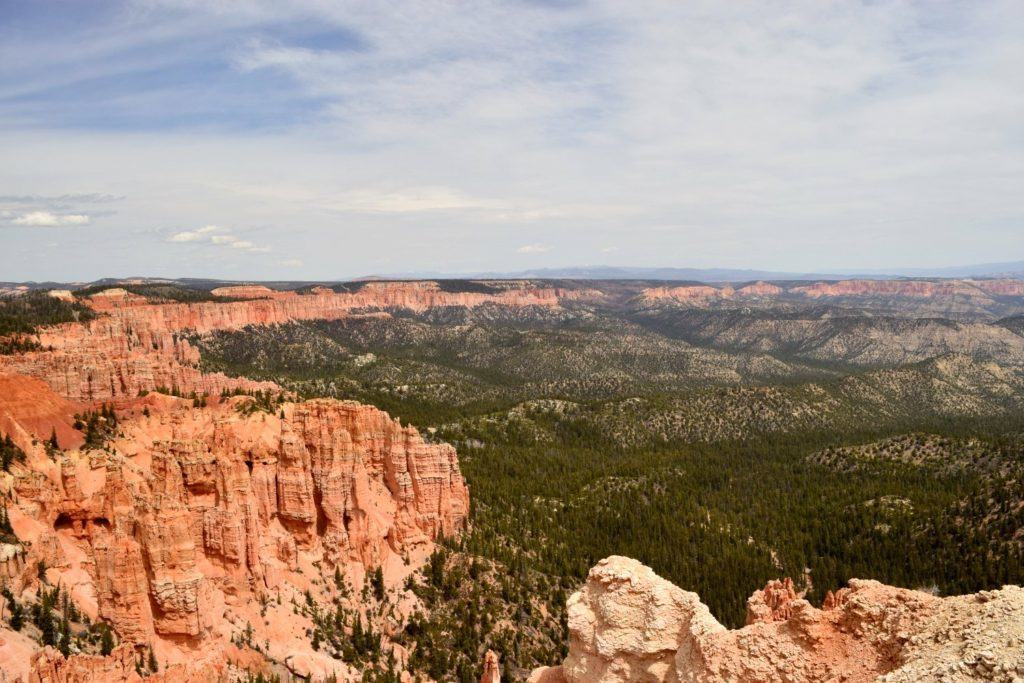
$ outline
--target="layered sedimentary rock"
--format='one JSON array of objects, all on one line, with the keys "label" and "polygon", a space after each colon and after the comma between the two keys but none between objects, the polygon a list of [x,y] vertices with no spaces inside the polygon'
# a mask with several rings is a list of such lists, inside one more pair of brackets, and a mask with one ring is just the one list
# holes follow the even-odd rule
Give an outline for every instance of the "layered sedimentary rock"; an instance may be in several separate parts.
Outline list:
[{"label": "layered sedimentary rock", "polygon": [[404,282],[400,283],[368,283],[357,291],[338,293],[321,287],[306,295],[291,291],[277,292],[261,287],[221,287],[217,293],[227,297],[261,297],[237,301],[186,303],[156,303],[120,288],[105,290],[89,298],[88,304],[102,314],[88,324],[66,324],[43,329],[37,337],[44,350],[0,357],[0,372],[29,375],[46,381],[57,393],[74,402],[89,402],[136,396],[139,392],[160,387],[188,392],[216,394],[226,389],[262,390],[275,385],[198,371],[199,354],[184,335],[301,320],[344,318],[354,311],[397,308],[421,311],[432,307],[496,305],[556,307],[561,299],[581,296],[580,292],[522,284],[488,292],[446,292],[433,282]]},{"label": "layered sedimentary rock", "polygon": [[[266,656],[301,674],[359,676],[344,664],[310,648],[308,619],[292,607],[310,593],[322,595],[336,569],[358,587],[367,568],[381,567],[392,586],[423,562],[437,536],[459,534],[468,513],[468,494],[453,447],[426,443],[415,430],[366,405],[328,400],[266,405],[246,396],[220,399],[222,389],[281,391],[275,384],[200,372],[198,353],[183,334],[301,319],[341,317],[359,309],[413,308],[453,305],[557,306],[558,291],[516,286],[490,293],[448,293],[433,283],[367,285],[357,292],[340,294],[321,289],[307,295],[231,288],[219,293],[232,301],[194,304],[158,304],[123,290],[107,290],[89,300],[100,315],[90,323],[61,325],[39,331],[40,351],[0,357],[0,430],[26,451],[26,459],[0,475],[12,527],[21,543],[3,546],[0,571],[15,593],[36,594],[41,586],[37,568],[44,565],[46,585],[61,585],[85,616],[111,624],[124,647],[108,658],[40,651],[20,674],[33,681],[135,680],[137,658],[149,649],[157,655],[167,680],[233,680],[227,669],[230,658],[255,653],[231,649],[238,638],[263,644],[258,660]],[[83,432],[74,428],[75,413],[114,399],[119,423],[103,449],[81,450]],[[22,660],[23,638],[13,635],[0,645],[0,659]],[[157,393],[139,395],[162,387],[212,396],[202,404]],[[43,446],[55,432],[61,452]]]},{"label": "layered sedimentary rock", "polygon": [[[130,322],[122,314],[126,309],[117,309],[86,324],[66,324],[44,329],[38,335],[44,350],[0,357],[0,373],[28,375],[43,380],[56,392],[70,401],[80,403],[134,397],[141,392],[163,387],[180,391],[215,394],[225,389],[261,390],[276,387],[270,382],[256,382],[242,378],[230,378],[220,373],[203,373],[198,369],[199,353],[185,338],[160,327],[158,319],[149,321],[142,317]],[[155,306],[143,306],[138,310],[159,309]]]},{"label": "layered sedimentary rock", "polygon": [[130,325],[166,332],[194,331],[199,333],[224,329],[236,329],[253,324],[273,324],[296,320],[340,318],[354,310],[398,308],[419,311],[435,307],[474,307],[489,303],[505,306],[557,306],[560,300],[576,296],[577,292],[550,287],[539,287],[524,283],[489,292],[449,292],[430,280],[413,282],[367,283],[356,291],[338,293],[326,288],[318,288],[303,294],[292,291],[275,291],[262,287],[243,286],[218,288],[214,293],[226,297],[259,297],[240,301],[153,304],[140,297],[107,297],[106,301],[121,301],[122,305],[113,307],[116,315]]},{"label": "layered sedimentary rock", "polygon": [[956,310],[958,302],[971,302],[971,306],[983,306],[1002,298],[1016,299],[1024,296],[1024,280],[1003,279],[981,280],[915,280],[907,279],[885,280],[852,279],[847,280],[800,283],[768,283],[760,281],[736,288],[731,285],[686,285],[670,287],[654,287],[641,290],[638,300],[648,304],[660,301],[669,301],[696,306],[704,306],[727,301],[742,302],[746,300],[777,299],[794,302],[806,301],[823,302],[834,300],[904,300],[921,302],[931,300]]},{"label": "layered sedimentary rock", "polygon": [[625,682],[629,681],[709,683],[723,681],[784,681],[791,683],[894,681],[1011,681],[1024,676],[1024,590],[1016,586],[964,596],[940,598],[925,593],[885,586],[875,581],[850,580],[849,587],[828,596],[821,610],[797,596],[790,582],[774,582],[748,602],[748,625],[738,630],[726,630],[712,616],[696,594],[683,591],[638,562],[622,557],[610,557],[591,569],[586,585],[568,601],[570,638],[569,654],[562,666],[535,671],[529,680],[539,683]]},{"label": "layered sedimentary rock", "polygon": [[260,662],[250,653],[242,652],[232,647],[225,648],[225,656],[221,659],[172,665],[165,670],[141,676],[136,670],[137,654],[130,646],[124,645],[114,649],[110,656],[81,655],[63,656],[55,649],[47,647],[32,655],[27,674],[28,683],[97,683],[115,681],[119,683],[132,683],[144,681],[148,683],[227,683],[240,680],[250,671],[260,669]]},{"label": "layered sedimentary rock", "polygon": [[56,434],[59,444],[63,447],[72,447],[82,443],[82,434],[73,428],[75,408],[71,403],[51,390],[45,382],[37,378],[13,374],[0,374],[0,434],[9,435],[21,449],[28,449],[35,434],[44,439]]},{"label": "layered sedimentary rock", "polygon": [[[326,400],[281,404],[268,413],[253,408],[253,399],[238,397],[197,409],[187,400],[152,395],[121,414],[120,433],[104,451],[64,451],[52,462],[34,451],[28,463],[14,472],[13,503],[8,506],[17,535],[32,548],[32,562],[45,561],[50,585],[63,585],[85,613],[112,625],[123,642],[154,647],[164,662],[183,663],[195,653],[212,653],[248,622],[259,642],[270,641],[292,620],[290,607],[270,626],[259,619],[259,605],[271,596],[301,595],[315,575],[381,566],[402,567],[410,556],[422,557],[438,535],[455,535],[463,528],[468,510],[468,494],[453,447],[426,443],[413,428],[403,426],[380,410],[356,403]],[[46,659],[38,680],[86,680],[63,672],[114,664],[75,659],[74,668]],[[281,639],[281,657],[303,651],[301,645]],[[32,463],[45,463],[46,476],[41,476]],[[111,672],[108,680],[124,680]]]}]

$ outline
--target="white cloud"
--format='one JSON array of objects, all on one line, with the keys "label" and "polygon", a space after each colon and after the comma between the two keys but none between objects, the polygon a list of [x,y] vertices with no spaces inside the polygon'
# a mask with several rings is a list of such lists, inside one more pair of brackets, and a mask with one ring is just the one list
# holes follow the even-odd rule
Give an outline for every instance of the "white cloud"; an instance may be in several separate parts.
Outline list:
[{"label": "white cloud", "polygon": [[301,259],[293,258],[289,259],[281,260],[281,265],[288,267],[301,267],[305,264]]},{"label": "white cloud", "polygon": [[[250,0],[228,3],[134,0],[132,9],[56,33],[45,21],[6,33],[0,49],[0,145],[20,166],[0,168],[0,187],[12,195],[36,197],[80,189],[123,197],[103,234],[61,260],[26,261],[13,255],[30,252],[28,231],[8,231],[0,255],[0,271],[43,277],[53,270],[82,276],[167,268],[166,239],[224,261],[225,246],[252,255],[265,248],[254,234],[240,230],[158,232],[158,225],[203,226],[210,216],[230,216],[236,225],[260,226],[302,260],[311,276],[361,275],[380,269],[386,254],[397,270],[500,270],[518,244],[530,253],[586,254],[576,246],[619,245],[608,264],[727,265],[795,270],[922,265],[1021,258],[1024,99],[1019,65],[1024,62],[1024,4],[1016,0],[934,3],[899,0],[864,3],[796,1],[771,4],[662,0],[544,3],[481,0],[470,13],[458,3],[392,3]],[[159,68],[177,68],[198,51],[235,69],[181,84],[152,84],[140,77]],[[89,128],[108,110],[79,95],[90,82],[111,82],[118,119],[135,124],[127,134],[112,126]],[[358,39],[358,45],[305,44],[300,32],[278,30],[301,23]],[[4,224],[30,210],[98,216],[91,205],[14,204],[0,199],[0,209],[14,210]],[[149,230],[152,242],[118,250],[133,230]]]},{"label": "white cloud", "polygon": [[342,211],[393,213],[415,213],[433,211],[490,208],[494,208],[499,204],[491,200],[481,199],[472,197],[459,190],[448,187],[412,187],[394,191],[370,189],[346,192],[324,203],[331,208]]},{"label": "white cloud", "polygon": [[174,234],[169,237],[167,241],[174,242],[194,242],[206,240],[208,234],[220,230],[220,227],[213,225],[208,225],[193,231],[185,231]]},{"label": "white cloud", "polygon": [[195,230],[179,232],[170,236],[167,241],[179,243],[197,243],[218,246],[225,246],[251,253],[268,253],[272,251],[270,247],[255,244],[249,240],[242,239],[232,234],[216,234],[224,232],[225,228],[213,224]]},{"label": "white cloud", "polygon": [[71,226],[87,225],[90,221],[89,216],[84,214],[57,214],[47,211],[33,211],[24,214],[13,219],[12,223],[19,226],[44,227]]},{"label": "white cloud", "polygon": [[530,244],[519,247],[516,251],[522,254],[532,254],[545,253],[551,251],[551,247],[547,245],[536,243],[538,244]]}]

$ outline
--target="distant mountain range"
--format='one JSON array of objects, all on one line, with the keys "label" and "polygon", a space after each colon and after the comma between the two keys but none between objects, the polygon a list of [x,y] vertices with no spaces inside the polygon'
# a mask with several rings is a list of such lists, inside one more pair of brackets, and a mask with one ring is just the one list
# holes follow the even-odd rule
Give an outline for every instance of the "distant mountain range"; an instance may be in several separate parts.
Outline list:
[{"label": "distant mountain range", "polygon": [[531,279],[592,279],[597,280],[622,279],[721,282],[743,282],[755,280],[829,280],[854,278],[881,279],[912,277],[962,278],[969,277],[1003,277],[1024,278],[1024,261],[1016,261],[941,268],[904,268],[885,270],[868,269],[853,271],[821,272],[804,273],[748,269],[649,267],[622,267],[602,265],[536,269],[506,272],[479,272],[455,274],[432,272],[414,272],[365,277],[360,279],[421,279],[454,278]]},{"label": "distant mountain range", "polygon": [[128,282],[143,283],[174,283],[207,289],[224,283],[259,282],[275,288],[286,289],[312,284],[325,284],[363,280],[474,279],[560,279],[583,280],[648,280],[714,282],[729,282],[813,280],[924,278],[994,278],[999,277],[1024,279],[1024,261],[1007,262],[936,268],[901,268],[882,270],[867,269],[854,271],[815,272],[807,273],[746,269],[653,267],[627,267],[600,265],[534,269],[518,271],[482,271],[458,273],[438,271],[413,271],[324,280],[263,281],[255,280],[221,280],[210,278],[149,278],[145,277],[107,278],[90,282],[0,282],[0,289],[24,285],[34,288],[74,288],[91,285],[107,285],[114,286]]}]

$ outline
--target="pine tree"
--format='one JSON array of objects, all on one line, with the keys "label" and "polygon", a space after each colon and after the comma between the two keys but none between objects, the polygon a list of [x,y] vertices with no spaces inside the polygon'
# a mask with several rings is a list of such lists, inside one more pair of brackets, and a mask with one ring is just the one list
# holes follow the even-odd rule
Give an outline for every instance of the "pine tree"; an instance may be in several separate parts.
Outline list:
[{"label": "pine tree", "polygon": [[102,627],[100,651],[102,655],[106,656],[110,654],[114,648],[114,639],[110,628],[105,623]]},{"label": "pine tree", "polygon": [[66,657],[70,655],[71,634],[69,620],[65,617],[61,619],[60,626],[60,636],[58,648],[61,653]]},{"label": "pine tree", "polygon": [[371,583],[375,597],[378,602],[383,601],[385,596],[385,587],[382,569],[379,565],[371,575]]}]

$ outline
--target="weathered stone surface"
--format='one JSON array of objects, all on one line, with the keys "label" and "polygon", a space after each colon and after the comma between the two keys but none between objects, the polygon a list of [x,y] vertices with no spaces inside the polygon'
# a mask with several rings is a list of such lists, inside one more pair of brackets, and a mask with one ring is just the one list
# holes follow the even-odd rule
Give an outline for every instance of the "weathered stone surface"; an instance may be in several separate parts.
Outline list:
[{"label": "weathered stone surface", "polygon": [[672,287],[659,287],[644,289],[640,296],[643,301],[671,300],[689,305],[700,306],[723,300],[779,297],[786,295],[803,299],[822,300],[841,298],[877,298],[955,301],[959,300],[985,299],[995,296],[1024,297],[1024,280],[1006,279],[976,280],[972,279],[922,280],[893,279],[881,280],[851,279],[847,280],[811,282],[781,286],[772,283],[756,282],[738,288],[728,285],[687,285]]},{"label": "weathered stone surface", "polygon": [[650,569],[628,558],[610,557],[590,571],[586,586],[569,600],[570,653],[561,667],[534,670],[529,680],[536,683],[626,682],[631,681],[709,683],[721,681],[784,681],[794,683],[893,681],[1011,681],[1024,674],[1024,590],[1016,586],[965,596],[942,598],[919,592],[889,587],[874,581],[851,580],[849,588],[829,597],[823,610],[798,597],[789,581],[774,582],[751,598],[747,627],[730,631],[718,624],[694,594],[685,592],[656,576]]},{"label": "weathered stone surface", "polygon": [[[172,667],[196,663],[223,668],[222,648],[249,625],[280,661],[312,663],[310,672],[326,672],[334,665],[308,647],[308,620],[289,607],[336,567],[358,579],[362,568],[384,566],[386,580],[397,581],[427,556],[432,539],[461,531],[468,511],[468,494],[453,447],[426,443],[415,430],[370,407],[336,400],[284,403],[269,413],[243,409],[249,398],[218,399],[222,389],[281,390],[275,384],[200,372],[198,353],[183,334],[295,320],[345,317],[354,311],[441,306],[557,306],[560,298],[579,294],[509,282],[486,292],[448,293],[435,283],[374,283],[340,294],[320,287],[308,295],[249,287],[224,289],[214,294],[247,300],[187,304],[159,303],[115,287],[98,293],[87,301],[100,314],[93,322],[46,327],[37,334],[42,350],[0,357],[0,429],[27,452],[27,461],[2,477],[12,524],[21,543],[4,550],[0,570],[16,590],[30,589],[39,582],[32,569],[41,559],[52,584],[61,584],[89,617],[110,623],[122,642],[151,648]],[[63,657],[49,650],[38,655],[33,670],[36,681],[133,680],[135,663],[120,650],[114,658]],[[119,433],[104,450],[81,452],[82,434],[73,428],[74,413],[113,400],[120,415]],[[162,387],[212,395],[206,408],[162,394],[139,395]],[[55,432],[63,453],[47,454],[41,442]],[[187,667],[176,669],[185,681],[192,675]]]},{"label": "weathered stone surface", "polygon": [[37,336],[44,350],[0,357],[0,372],[29,375],[46,381],[58,394],[76,403],[138,396],[139,392],[159,387],[176,388],[183,392],[218,394],[224,389],[274,389],[273,383],[228,377],[220,373],[201,373],[198,368],[199,353],[181,334],[187,332],[199,333],[300,320],[344,318],[354,311],[399,308],[420,311],[433,307],[452,306],[474,307],[489,303],[507,306],[558,306],[560,300],[586,296],[586,292],[533,286],[528,283],[506,283],[496,292],[446,292],[433,282],[403,282],[395,283],[368,283],[356,291],[339,293],[321,287],[306,295],[291,291],[277,292],[260,287],[221,287],[217,293],[226,296],[257,296],[262,297],[239,301],[187,303],[156,303],[118,288],[104,290],[87,300],[102,315],[87,324],[64,324],[42,330]]},{"label": "weathered stone surface", "polygon": [[485,654],[482,671],[479,683],[500,683],[501,677],[498,654],[489,649]]}]

